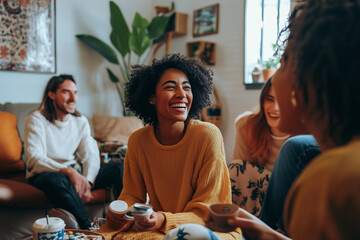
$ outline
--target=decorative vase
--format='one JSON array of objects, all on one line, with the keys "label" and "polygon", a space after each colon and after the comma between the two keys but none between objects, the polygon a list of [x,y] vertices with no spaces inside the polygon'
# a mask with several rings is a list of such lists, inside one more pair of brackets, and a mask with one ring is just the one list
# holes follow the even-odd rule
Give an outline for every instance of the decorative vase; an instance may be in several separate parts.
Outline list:
[{"label": "decorative vase", "polygon": [[252,70],[251,72],[252,80],[255,83],[260,82],[261,78],[261,68],[257,65],[255,65]]}]

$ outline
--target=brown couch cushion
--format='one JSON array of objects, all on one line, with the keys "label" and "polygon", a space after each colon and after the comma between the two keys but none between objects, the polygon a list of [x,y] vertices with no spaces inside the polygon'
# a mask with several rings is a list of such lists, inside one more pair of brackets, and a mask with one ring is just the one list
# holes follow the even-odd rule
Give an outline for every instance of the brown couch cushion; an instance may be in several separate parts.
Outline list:
[{"label": "brown couch cushion", "polygon": [[0,205],[5,205],[11,207],[22,207],[27,208],[36,207],[40,208],[50,206],[44,193],[40,190],[29,184],[24,183],[5,179],[0,179]]},{"label": "brown couch cushion", "polygon": [[[0,205],[3,205],[11,207],[36,208],[51,207],[51,205],[48,201],[46,195],[42,191],[31,185],[26,183],[4,179],[0,179]],[[103,189],[97,189],[92,192],[94,198],[86,204],[90,204],[108,202],[114,200],[112,195],[111,190]]]},{"label": "brown couch cushion", "polygon": [[127,144],[129,136],[136,130],[144,126],[143,125],[142,121],[136,117],[117,117],[105,115],[94,114],[92,119],[93,123],[94,134],[94,138],[102,142],[120,141]]},{"label": "brown couch cushion", "polygon": [[17,121],[15,115],[7,112],[0,112],[0,178],[7,178],[13,174],[17,174],[24,171],[25,167],[24,163],[21,159],[22,145],[17,128]]}]

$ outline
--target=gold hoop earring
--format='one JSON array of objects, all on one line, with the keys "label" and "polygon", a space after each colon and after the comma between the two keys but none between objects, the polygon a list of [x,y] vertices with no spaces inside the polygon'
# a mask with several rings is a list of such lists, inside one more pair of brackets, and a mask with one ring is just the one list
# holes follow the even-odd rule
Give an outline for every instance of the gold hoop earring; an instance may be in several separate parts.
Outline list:
[{"label": "gold hoop earring", "polygon": [[291,96],[290,100],[293,107],[296,107],[297,106],[297,102],[295,96],[295,92],[293,89],[291,92]]},{"label": "gold hoop earring", "polygon": [[149,102],[151,105],[155,104],[155,103],[154,99],[150,99],[152,100],[149,100]]}]

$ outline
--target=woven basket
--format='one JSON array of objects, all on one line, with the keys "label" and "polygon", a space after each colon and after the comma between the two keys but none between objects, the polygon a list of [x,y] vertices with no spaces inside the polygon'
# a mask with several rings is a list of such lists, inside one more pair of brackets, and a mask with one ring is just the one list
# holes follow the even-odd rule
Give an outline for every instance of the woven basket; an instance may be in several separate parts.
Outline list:
[{"label": "woven basket", "polygon": [[201,116],[201,120],[208,122],[210,122],[217,126],[220,129],[222,121],[221,110],[221,101],[217,90],[215,86],[216,85],[212,85],[214,94],[216,101],[216,103],[212,104],[209,106],[203,109]]}]

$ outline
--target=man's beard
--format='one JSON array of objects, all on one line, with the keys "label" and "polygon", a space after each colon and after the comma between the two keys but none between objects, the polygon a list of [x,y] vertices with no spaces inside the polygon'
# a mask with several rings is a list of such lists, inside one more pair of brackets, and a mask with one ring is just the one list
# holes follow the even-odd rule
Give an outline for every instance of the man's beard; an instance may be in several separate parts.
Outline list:
[{"label": "man's beard", "polygon": [[65,114],[72,114],[76,111],[75,110],[72,112],[67,111],[63,106],[59,105],[57,101],[55,99],[54,103],[55,101],[56,108],[60,111]]}]

